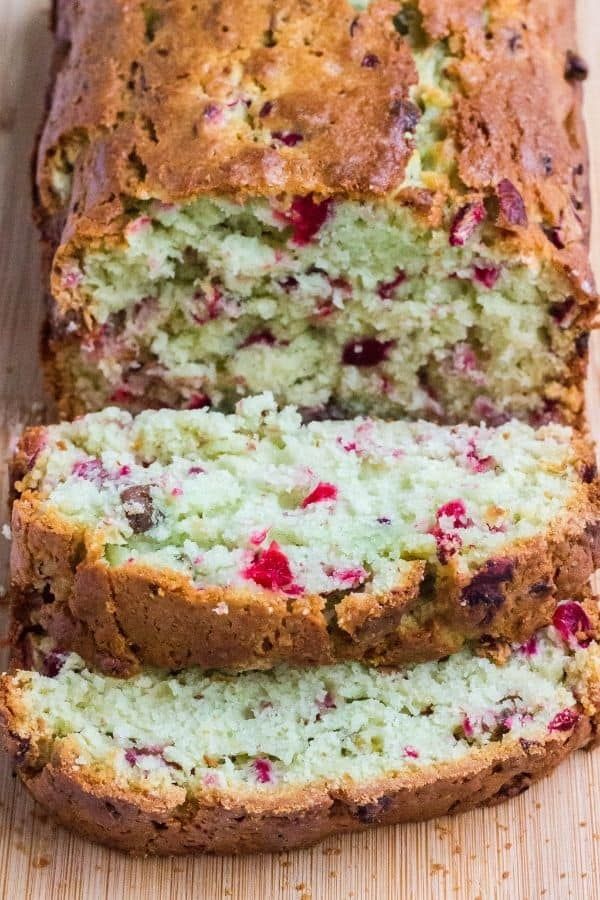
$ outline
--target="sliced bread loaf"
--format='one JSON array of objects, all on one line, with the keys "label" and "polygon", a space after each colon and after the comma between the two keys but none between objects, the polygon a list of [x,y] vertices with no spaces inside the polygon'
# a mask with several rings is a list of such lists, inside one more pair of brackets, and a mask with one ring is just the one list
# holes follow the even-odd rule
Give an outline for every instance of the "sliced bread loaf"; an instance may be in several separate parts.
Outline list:
[{"label": "sliced bread loaf", "polygon": [[187,3],[106,0],[58,1],[57,5],[57,79],[39,151],[36,198],[52,276],[48,370],[66,416],[112,404],[192,407],[210,403],[231,410],[240,396],[272,389],[280,402],[305,406],[310,414],[405,416],[494,423],[510,417],[576,420],[582,415],[582,386],[595,294],[587,259],[587,161],[580,109],[585,64],[575,55],[574,0],[455,5],[443,0],[314,0],[273,5],[272,0],[253,0],[241,13],[239,0]]},{"label": "sliced bread loaf", "polygon": [[590,449],[570,428],[550,424],[537,430],[516,421],[494,428],[360,420],[303,423],[293,407],[278,412],[271,396],[241,400],[235,416],[206,410],[145,412],[136,417],[114,408],[69,423],[26,431],[14,461],[17,497],[13,512],[12,577],[27,610],[65,649],[73,649],[106,671],[125,674],[143,663],[175,668],[193,664],[205,667],[266,668],[280,662],[314,665],[352,657],[386,665],[439,657],[458,650],[466,641],[523,640],[551,620],[557,602],[582,587],[598,563],[598,490]]},{"label": "sliced bread loaf", "polygon": [[572,750],[595,741],[600,705],[600,647],[591,640],[590,622],[582,605],[572,600],[561,605],[557,623],[511,651],[502,665],[465,650],[440,662],[421,663],[397,672],[381,671],[350,662],[306,671],[282,667],[267,673],[203,674],[195,668],[172,673],[150,668],[127,680],[92,674],[78,655],[60,652],[47,638],[34,637],[30,643],[32,670],[19,670],[0,679],[0,735],[29,791],[63,824],[93,839],[138,853],[241,852],[284,849],[310,844],[334,832],[427,818],[513,797],[549,771]]}]

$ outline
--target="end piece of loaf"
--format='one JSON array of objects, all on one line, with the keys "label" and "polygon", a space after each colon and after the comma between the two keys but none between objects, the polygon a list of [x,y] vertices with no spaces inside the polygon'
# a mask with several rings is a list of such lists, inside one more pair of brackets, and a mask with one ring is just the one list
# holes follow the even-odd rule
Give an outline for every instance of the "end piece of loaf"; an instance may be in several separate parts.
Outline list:
[{"label": "end piece of loaf", "polygon": [[551,621],[558,602],[581,588],[598,565],[598,485],[590,447],[568,426],[548,425],[537,430],[517,421],[495,428],[357,419],[304,424],[293,407],[278,411],[271,395],[241,400],[235,416],[209,411],[148,411],[136,417],[114,408],[64,424],[26,430],[13,463],[17,498],[13,511],[12,579],[26,612],[53,635],[63,649],[73,649],[105,671],[126,674],[144,663],[174,668],[194,664],[205,667],[267,668],[280,662],[302,665],[356,658],[376,664],[397,664],[444,656],[469,642],[520,641]]},{"label": "end piece of loaf", "polygon": [[311,844],[333,833],[442,815],[516,796],[549,771],[571,751],[595,740],[600,702],[600,648],[581,632],[591,626],[583,607],[573,599],[563,605],[560,623],[512,649],[502,665],[465,650],[441,662],[424,663],[393,673],[349,663],[311,670],[280,668],[268,673],[206,674],[191,668],[175,674],[147,668],[130,680],[92,674],[77,655],[60,652],[47,638],[33,638],[32,670],[18,670],[0,680],[0,737],[27,788],[61,823],[94,840],[137,853],[243,852],[286,849]]},{"label": "end piece of loaf", "polygon": [[319,0],[281,4],[257,0],[242,10],[237,0],[198,3],[88,0],[58,3],[56,83],[37,161],[37,204],[52,280],[47,368],[65,416],[110,405],[232,408],[239,397],[271,388],[281,403],[294,402],[312,416],[371,414],[497,423],[516,415],[537,424],[554,419],[578,422],[583,412],[582,386],[595,293],[587,259],[587,161],[580,109],[582,64],[574,55],[573,1],[537,0],[528,3],[426,2]]}]

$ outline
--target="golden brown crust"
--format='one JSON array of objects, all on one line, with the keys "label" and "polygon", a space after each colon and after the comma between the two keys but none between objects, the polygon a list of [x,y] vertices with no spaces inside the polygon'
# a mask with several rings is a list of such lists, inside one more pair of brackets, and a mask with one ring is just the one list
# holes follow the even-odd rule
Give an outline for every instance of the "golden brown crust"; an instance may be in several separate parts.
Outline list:
[{"label": "golden brown crust", "polygon": [[66,738],[53,746],[38,723],[35,733],[26,723],[21,698],[6,675],[0,684],[0,743],[10,755],[25,786],[59,823],[93,840],[137,854],[180,854],[196,852],[239,853],[282,850],[311,845],[332,834],[364,829],[369,826],[417,821],[499,802],[519,794],[548,773],[573,750],[594,743],[597,729],[597,708],[581,715],[570,733],[553,732],[544,742],[505,741],[472,751],[465,758],[362,784],[350,780],[337,784],[316,783],[265,792],[251,791],[228,792],[207,790],[189,797],[181,787],[153,797],[115,784],[109,772],[91,771],[77,764],[77,747]]},{"label": "golden brown crust", "polygon": [[[293,599],[274,592],[215,586],[198,589],[184,573],[152,567],[139,562],[108,566],[103,559],[104,547],[53,510],[47,509],[34,491],[27,491],[13,504],[11,569],[17,607],[22,606],[63,648],[76,650],[85,660],[109,673],[130,674],[144,664],[175,668],[191,665],[240,669],[269,668],[279,663],[299,665],[323,664],[345,659],[358,659],[379,665],[397,665],[441,657],[458,650],[467,642],[490,640],[520,642],[551,621],[556,604],[580,590],[600,563],[599,489],[590,446],[580,438],[573,438],[580,480],[563,515],[551,524],[547,533],[511,543],[469,575],[459,572],[454,558],[431,578],[421,562],[414,562],[393,591],[380,594],[356,593],[337,599],[312,594]],[[17,489],[45,439],[43,429],[29,429],[19,443],[13,466]]]}]

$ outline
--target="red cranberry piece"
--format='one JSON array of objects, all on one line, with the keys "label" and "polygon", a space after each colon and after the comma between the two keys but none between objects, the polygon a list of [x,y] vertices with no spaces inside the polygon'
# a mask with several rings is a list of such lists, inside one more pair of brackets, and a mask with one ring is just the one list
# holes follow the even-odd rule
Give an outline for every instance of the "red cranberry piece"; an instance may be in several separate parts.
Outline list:
[{"label": "red cranberry piece", "polygon": [[458,210],[451,224],[449,241],[451,246],[464,246],[473,235],[476,229],[486,218],[487,214],[483,202],[477,201],[465,205]]},{"label": "red cranberry piece", "polygon": [[288,558],[283,552],[277,542],[272,541],[267,549],[256,554],[252,563],[242,573],[245,578],[253,581],[262,587],[272,590],[282,590],[287,593],[295,593],[296,587],[293,583],[293,578]]},{"label": "red cranberry piece", "polygon": [[42,675],[53,678],[59,674],[66,662],[67,654],[58,650],[53,650],[44,657],[40,670]]},{"label": "red cranberry piece", "polygon": [[328,691],[327,691],[322,699],[317,699],[316,704],[318,708],[317,720],[320,720],[322,713],[326,712],[329,710],[337,708],[333,695]]},{"label": "red cranberry piece", "polygon": [[300,506],[304,508],[312,504],[322,502],[328,500],[336,500],[338,495],[338,489],[334,484],[325,482],[319,482],[315,488],[304,498]]},{"label": "red cranberry piece", "polygon": [[276,342],[276,340],[272,333],[267,329],[251,334],[244,340],[240,347],[246,347],[259,344],[270,346],[273,346]]},{"label": "red cranberry piece", "polygon": [[203,474],[205,473],[205,469],[200,466],[195,465],[195,466],[190,467],[188,470],[188,474],[192,475]]},{"label": "red cranberry piece", "polygon": [[556,731],[563,732],[572,730],[576,724],[579,718],[579,714],[572,709],[566,708],[555,715],[547,727],[550,732]]},{"label": "red cranberry piece", "polygon": [[204,118],[209,121],[215,123],[221,120],[222,116],[222,110],[220,106],[214,103],[209,103],[205,108],[203,114]]},{"label": "red cranberry piece", "polygon": [[452,519],[452,528],[465,528],[471,526],[473,523],[472,519],[468,516],[464,502],[459,499],[448,502],[437,509],[436,516],[438,521],[442,518],[447,518]]},{"label": "red cranberry piece", "polygon": [[383,299],[391,299],[395,292],[397,287],[401,285],[406,279],[406,275],[404,271],[400,269],[396,269],[396,276],[391,280],[387,282],[379,282],[377,286],[377,294]]},{"label": "red cranberry piece", "polygon": [[472,738],[474,735],[474,727],[469,717],[465,715],[462,721],[462,729],[466,738]]},{"label": "red cranberry piece", "polygon": [[187,409],[191,410],[211,407],[212,403],[209,397],[206,394],[201,393],[197,394],[193,394],[190,398],[187,405]]},{"label": "red cranberry piece", "polygon": [[367,367],[377,365],[387,359],[389,350],[395,343],[395,341],[383,341],[373,338],[365,338],[349,342],[343,349],[342,360],[344,364],[360,367]]},{"label": "red cranberry piece", "polygon": [[467,466],[473,473],[479,474],[492,470],[496,465],[496,461],[494,457],[490,455],[485,456],[481,456],[475,441],[472,437],[468,443],[467,450],[465,455]]},{"label": "red cranberry piece", "polygon": [[419,758],[419,752],[414,746],[407,745],[404,749],[403,753],[405,757],[415,759]]},{"label": "red cranberry piece", "polygon": [[252,767],[257,782],[262,784],[273,783],[275,780],[273,766],[270,760],[263,758],[259,758],[253,761]]},{"label": "red cranberry piece", "polygon": [[112,394],[109,399],[111,403],[126,404],[130,402],[134,399],[134,395],[132,391],[128,387],[122,386],[115,390]]},{"label": "red cranberry piece", "polygon": [[553,624],[563,640],[570,646],[573,644],[576,646],[588,646],[590,639],[588,636],[581,639],[580,635],[588,635],[591,630],[591,623],[585,611],[581,605],[574,601],[568,601],[557,606],[553,616]]},{"label": "red cranberry piece", "polygon": [[108,477],[108,473],[99,459],[89,459],[75,462],[72,467],[72,474],[89,481],[102,481]]},{"label": "red cranberry piece", "polygon": [[299,283],[297,279],[293,276],[289,276],[279,282],[280,287],[282,287],[285,292],[289,293],[297,288]]},{"label": "red cranberry piece", "polygon": [[438,559],[442,565],[447,564],[450,558],[456,554],[462,547],[463,543],[461,536],[455,532],[446,532],[438,525],[431,527],[429,532],[434,538],[436,543]]},{"label": "red cranberry piece", "polygon": [[301,134],[293,132],[286,132],[276,131],[271,133],[273,138],[278,141],[289,147],[293,147],[304,140],[303,136]]},{"label": "red cranberry piece", "polygon": [[372,53],[368,53],[362,58],[361,66],[367,68],[374,68],[379,65],[380,61],[378,56]]},{"label": "red cranberry piece", "polygon": [[263,118],[269,115],[272,110],[273,106],[272,101],[266,101],[262,106],[259,112],[259,118]]},{"label": "red cranberry piece", "polygon": [[391,523],[391,518],[382,516],[377,518],[377,522],[382,525],[390,525]]},{"label": "red cranberry piece", "polygon": [[528,219],[524,201],[522,196],[513,183],[508,179],[504,177],[497,185],[496,190],[501,214],[508,224],[518,226],[527,226]]},{"label": "red cranberry piece", "polygon": [[364,568],[360,567],[355,568],[341,569],[334,569],[329,572],[330,576],[338,581],[345,583],[350,587],[355,587],[365,581],[368,575]]},{"label": "red cranberry piece", "polygon": [[331,210],[333,202],[330,198],[320,201],[315,201],[312,194],[305,196],[296,196],[287,212],[283,213],[276,213],[277,217],[292,227],[292,239],[294,243],[300,246],[308,244],[318,232],[325,222]]},{"label": "red cranberry piece", "polygon": [[474,266],[474,274],[475,280],[487,288],[490,289],[494,287],[500,275],[500,268],[495,266]]},{"label": "red cranberry piece", "polygon": [[538,650],[538,642],[537,638],[534,634],[533,636],[520,646],[521,652],[530,657],[535,655]]}]

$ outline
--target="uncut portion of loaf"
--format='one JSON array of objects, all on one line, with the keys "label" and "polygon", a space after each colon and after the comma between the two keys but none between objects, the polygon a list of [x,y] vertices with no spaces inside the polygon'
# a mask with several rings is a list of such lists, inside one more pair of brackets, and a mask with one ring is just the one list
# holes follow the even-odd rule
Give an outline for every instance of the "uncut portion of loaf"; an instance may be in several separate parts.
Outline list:
[{"label": "uncut portion of loaf", "polygon": [[512,650],[503,665],[465,651],[436,663],[424,663],[393,673],[369,669],[355,662],[304,671],[282,667],[267,673],[205,675],[193,668],[175,674],[149,668],[127,681],[91,673],[77,655],[59,652],[47,638],[34,637],[29,649],[30,669],[3,676],[0,682],[0,737],[27,788],[61,823],[93,839],[138,853],[241,852],[284,849],[311,844],[330,834],[375,825],[422,819],[499,801],[520,793],[549,771],[572,750],[595,741],[599,707],[600,652],[582,605],[570,600],[559,623]]},{"label": "uncut portion of loaf", "polygon": [[13,465],[17,499],[12,512],[12,576],[23,614],[48,630],[63,649],[73,649],[105,671],[125,674],[146,663],[173,668],[194,664],[205,667],[268,668],[280,662],[303,665],[355,658],[388,665],[440,657],[459,649],[467,642],[522,641],[551,620],[558,602],[581,588],[599,563],[598,483],[589,446],[568,427],[549,424],[537,430],[517,421],[495,428],[360,419],[303,424],[294,407],[278,410],[271,394],[240,401],[235,416],[209,411],[148,411],[135,417],[114,407],[61,425],[30,429],[22,437]]},{"label": "uncut portion of loaf", "polygon": [[271,388],[280,402],[295,402],[310,417],[368,414],[498,423],[514,415],[537,424],[554,419],[576,422],[582,415],[582,386],[595,293],[587,261],[587,162],[580,112],[580,83],[586,68],[574,52],[573,0],[461,0],[355,0],[199,1],[57,0],[57,75],[37,165],[37,205],[51,276],[47,371],[65,416],[115,403],[133,409],[156,406],[232,408],[240,396]]}]

